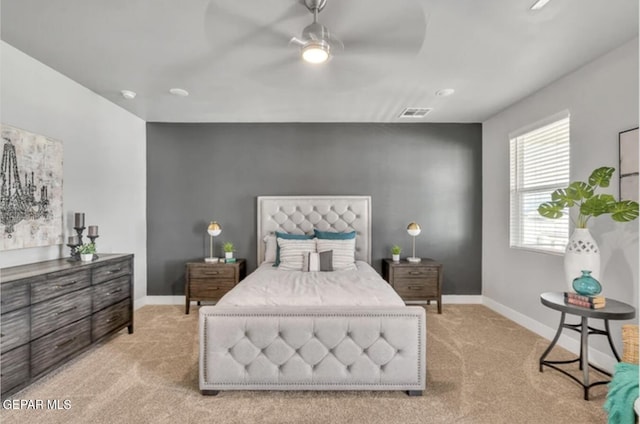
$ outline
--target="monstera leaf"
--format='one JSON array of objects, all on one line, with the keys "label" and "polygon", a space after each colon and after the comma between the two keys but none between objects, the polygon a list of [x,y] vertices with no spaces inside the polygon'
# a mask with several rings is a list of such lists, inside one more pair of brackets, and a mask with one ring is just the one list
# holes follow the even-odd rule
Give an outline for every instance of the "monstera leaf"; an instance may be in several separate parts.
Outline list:
[{"label": "monstera leaf", "polygon": [[596,187],[608,187],[611,178],[615,170],[614,168],[608,167],[601,167],[594,170],[590,176],[588,181],[589,185]]},{"label": "monstera leaf", "polygon": [[616,204],[616,200],[612,195],[606,194],[600,194],[592,197],[588,199],[580,205],[580,214],[585,215],[598,216],[606,213],[610,213]]},{"label": "monstera leaf", "polygon": [[570,183],[568,187],[555,190],[551,195],[551,201],[540,204],[537,211],[541,216],[552,219],[559,219],[565,214],[564,208],[578,207],[578,215],[574,222],[577,228],[586,228],[588,219],[609,213],[616,222],[629,222],[639,217],[638,202],[623,200],[617,202],[611,194],[595,194],[595,190],[599,187],[608,187],[616,168],[610,167],[601,167],[594,170],[589,177],[588,182],[576,181]]},{"label": "monstera leaf", "polygon": [[639,206],[637,202],[627,200],[623,200],[615,204],[611,211],[612,219],[618,222],[627,222],[635,220],[639,215]]}]

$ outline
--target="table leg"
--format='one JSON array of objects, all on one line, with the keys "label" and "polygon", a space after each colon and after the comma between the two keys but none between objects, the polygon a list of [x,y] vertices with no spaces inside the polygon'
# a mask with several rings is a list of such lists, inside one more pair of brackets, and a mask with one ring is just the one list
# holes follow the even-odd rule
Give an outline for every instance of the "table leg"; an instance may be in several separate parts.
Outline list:
[{"label": "table leg", "polygon": [[588,317],[581,317],[581,346],[580,364],[583,374],[584,400],[589,400],[589,373],[588,350],[588,337],[589,333],[588,322]]},{"label": "table leg", "polygon": [[565,312],[561,312],[561,317],[559,325],[555,336],[551,343],[542,355],[539,360],[539,371],[542,372],[543,370],[543,366],[544,360],[553,348],[557,342],[561,334],[564,327],[565,316]]},{"label": "table leg", "polygon": [[615,347],[611,338],[611,334],[609,326],[609,321],[608,319],[604,319],[604,323],[606,332],[607,339],[609,343],[611,349],[618,362],[622,361]]}]

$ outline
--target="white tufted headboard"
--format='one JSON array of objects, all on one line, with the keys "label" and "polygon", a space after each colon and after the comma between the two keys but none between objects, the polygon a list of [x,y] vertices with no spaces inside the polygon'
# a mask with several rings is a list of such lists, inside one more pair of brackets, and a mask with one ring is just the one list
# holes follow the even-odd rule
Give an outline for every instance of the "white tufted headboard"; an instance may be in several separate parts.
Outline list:
[{"label": "white tufted headboard", "polygon": [[259,196],[257,200],[257,263],[261,264],[264,259],[265,248],[264,237],[277,231],[296,234],[312,234],[314,228],[325,231],[347,232],[356,230],[356,259],[371,263],[371,196]]}]

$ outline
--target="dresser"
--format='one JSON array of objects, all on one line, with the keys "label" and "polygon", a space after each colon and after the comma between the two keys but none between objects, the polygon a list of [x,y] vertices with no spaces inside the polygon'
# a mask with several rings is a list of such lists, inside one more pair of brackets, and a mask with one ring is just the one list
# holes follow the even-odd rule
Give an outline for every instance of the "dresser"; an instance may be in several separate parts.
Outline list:
[{"label": "dresser", "polygon": [[186,264],[185,277],[185,313],[189,315],[190,305],[190,301],[217,301],[240,281],[246,277],[246,259],[237,259],[236,263],[220,263],[190,262]]},{"label": "dresser", "polygon": [[1,269],[0,299],[1,303],[0,361],[2,398],[6,397],[41,377],[107,336],[127,327],[129,332],[133,333],[133,254],[100,254],[100,258],[90,262],[71,262],[66,258]]},{"label": "dresser", "polygon": [[441,263],[424,257],[419,263],[412,263],[405,260],[398,262],[394,262],[390,259],[384,259],[382,263],[383,277],[395,290],[402,299],[406,302],[426,301],[428,305],[432,300],[437,301],[437,309],[439,314],[442,313],[442,289],[443,267]]}]

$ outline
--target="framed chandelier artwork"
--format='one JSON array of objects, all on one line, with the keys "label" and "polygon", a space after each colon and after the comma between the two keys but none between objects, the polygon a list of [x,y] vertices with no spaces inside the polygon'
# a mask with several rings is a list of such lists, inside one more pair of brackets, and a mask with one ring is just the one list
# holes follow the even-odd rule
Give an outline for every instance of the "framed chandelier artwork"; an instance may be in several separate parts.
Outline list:
[{"label": "framed chandelier artwork", "polygon": [[63,188],[63,145],[60,141],[3,124],[0,124],[0,129],[2,140],[0,210],[0,251],[15,249],[63,244],[62,214]]}]

